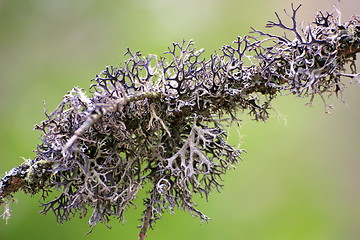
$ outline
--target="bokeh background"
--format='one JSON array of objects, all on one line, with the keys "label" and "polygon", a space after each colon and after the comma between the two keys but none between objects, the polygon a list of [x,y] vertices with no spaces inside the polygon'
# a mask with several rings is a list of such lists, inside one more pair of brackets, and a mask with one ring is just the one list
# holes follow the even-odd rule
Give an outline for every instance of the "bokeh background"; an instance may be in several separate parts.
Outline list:
[{"label": "bokeh background", "polygon": [[[87,89],[91,79],[107,65],[118,65],[126,59],[123,55],[127,47],[135,51],[140,50],[145,54],[152,53],[161,55],[172,42],[194,39],[198,48],[205,48],[207,56],[232,40],[249,32],[251,26],[262,30],[267,20],[274,20],[274,12],[290,7],[291,1],[279,0],[268,1],[262,0],[241,1],[237,0],[115,0],[102,1],[87,0],[0,0],[0,175],[23,162],[21,157],[30,158],[34,156],[32,151],[39,142],[39,133],[32,131],[33,126],[44,119],[43,100],[48,110],[53,110],[67,91],[76,86]],[[244,119],[241,128],[231,128],[230,142],[248,150],[236,170],[230,171],[224,179],[225,187],[221,193],[213,193],[209,202],[198,198],[199,208],[213,219],[209,222],[201,222],[188,213],[178,210],[175,215],[166,214],[155,226],[155,230],[149,232],[149,239],[215,239],[278,240],[360,240],[360,134],[360,86],[352,83],[344,94],[345,104],[334,96],[330,101],[335,107],[331,115],[325,114],[321,101],[317,100],[312,108],[305,106],[307,101],[290,96],[278,98],[272,106],[276,109],[267,123],[255,122],[245,115],[238,115]],[[51,239],[137,239],[137,224],[142,210],[140,201],[138,209],[129,211],[126,215],[126,224],[111,220],[112,230],[99,224],[90,235],[84,236],[88,230],[87,219],[75,219],[59,226],[51,214],[45,216],[38,213],[40,203],[37,195],[33,199],[19,192],[16,196],[19,202],[12,205],[12,217],[6,225],[4,220],[0,220],[0,240],[34,239],[40,240]],[[304,4],[299,13],[300,20],[312,21],[316,11],[332,9],[337,0],[301,1],[293,0],[295,4]],[[340,6],[345,22],[352,14],[360,14],[360,2],[356,0],[340,0]]]}]

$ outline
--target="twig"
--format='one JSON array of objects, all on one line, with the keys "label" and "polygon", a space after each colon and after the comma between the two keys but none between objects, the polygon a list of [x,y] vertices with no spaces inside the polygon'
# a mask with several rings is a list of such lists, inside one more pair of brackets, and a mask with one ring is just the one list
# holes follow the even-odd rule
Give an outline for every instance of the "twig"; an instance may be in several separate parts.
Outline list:
[{"label": "twig", "polygon": [[139,233],[139,240],[143,240],[146,239],[146,234],[150,226],[152,211],[152,207],[150,203],[149,203],[146,209],[144,216],[143,221],[140,232]]},{"label": "twig", "polygon": [[[80,137],[94,124],[99,121],[102,117],[108,113],[116,111],[119,108],[128,103],[146,99],[159,98],[161,95],[161,93],[148,91],[150,92],[145,92],[121,98],[115,100],[109,104],[104,106],[96,113],[91,114],[79,128],[75,131],[73,135],[67,142],[64,146],[62,150],[62,154],[65,156],[70,148],[74,144],[76,140]],[[167,132],[169,131],[165,128]]]}]

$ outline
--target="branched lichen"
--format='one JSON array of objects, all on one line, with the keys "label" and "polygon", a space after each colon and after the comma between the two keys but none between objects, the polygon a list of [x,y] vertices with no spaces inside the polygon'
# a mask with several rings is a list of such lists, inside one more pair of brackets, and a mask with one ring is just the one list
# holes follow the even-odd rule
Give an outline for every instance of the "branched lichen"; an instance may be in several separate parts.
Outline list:
[{"label": "branched lichen", "polygon": [[[91,228],[99,222],[107,224],[111,216],[123,221],[125,212],[133,205],[138,193],[147,183],[151,186],[144,201],[145,208],[139,238],[144,239],[147,231],[164,212],[178,208],[188,211],[204,220],[210,219],[196,208],[193,195],[198,194],[206,198],[213,189],[220,190],[222,176],[240,160],[242,151],[228,144],[226,128],[231,121],[237,121],[236,111],[246,111],[256,119],[264,121],[268,118],[271,101],[279,95],[294,94],[300,97],[309,97],[311,104],[316,94],[324,100],[326,111],[330,106],[325,101],[326,94],[341,94],[345,86],[344,77],[356,78],[355,58],[360,49],[360,18],[355,16],[342,25],[334,14],[319,12],[314,22],[303,28],[295,20],[299,8],[292,7],[291,17],[292,25],[286,27],[277,13],[277,22],[270,21],[266,27],[279,27],[289,33],[279,36],[253,29],[252,35],[237,38],[232,45],[224,45],[219,53],[212,54],[208,61],[202,56],[203,50],[196,50],[193,42],[174,43],[161,59],[154,55],[144,56],[139,52],[126,51],[129,58],[120,68],[108,67],[93,80],[89,94],[78,88],[71,90],[59,105],[36,129],[42,132],[42,143],[37,146],[35,158],[6,173],[0,184],[0,200],[6,207],[5,218],[10,214],[6,204],[12,199],[12,194],[20,189],[32,194],[42,191],[42,197],[47,198],[47,191],[54,189],[59,190],[59,196],[42,204],[42,213],[53,212],[59,223],[69,220],[76,214],[83,218],[91,208],[89,222]],[[294,39],[287,36],[293,33]]]}]

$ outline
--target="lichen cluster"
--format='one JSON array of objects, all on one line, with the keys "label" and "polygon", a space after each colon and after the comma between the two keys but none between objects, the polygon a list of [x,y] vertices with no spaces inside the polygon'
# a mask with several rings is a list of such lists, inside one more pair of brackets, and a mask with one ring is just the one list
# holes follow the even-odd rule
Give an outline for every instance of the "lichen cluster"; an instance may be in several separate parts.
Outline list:
[{"label": "lichen cluster", "polygon": [[[278,22],[269,22],[268,27],[279,27],[288,33],[282,37],[256,30],[250,35],[238,38],[230,45],[225,45],[207,60],[202,56],[203,50],[197,50],[192,42],[174,43],[162,58],[152,55],[144,56],[139,52],[127,51],[128,59],[118,68],[108,67],[95,78],[88,94],[77,87],[71,90],[56,109],[35,129],[42,131],[42,143],[38,145],[35,158],[12,170],[1,181],[1,198],[4,203],[18,188],[34,194],[42,190],[44,198],[47,191],[54,189],[59,191],[58,197],[43,204],[43,214],[52,211],[60,224],[77,214],[83,218],[91,208],[89,224],[93,227],[99,222],[107,224],[112,216],[122,220],[126,211],[133,205],[140,189],[149,186],[148,193],[144,201],[145,208],[139,238],[144,237],[148,228],[166,211],[173,211],[177,208],[189,211],[204,220],[209,218],[195,208],[194,193],[207,198],[212,190],[221,188],[221,176],[241,159],[241,151],[227,143],[227,126],[233,121],[237,121],[236,111],[246,111],[256,120],[265,121],[268,117],[271,100],[280,95],[293,94],[302,97],[310,97],[310,103],[317,94],[325,101],[326,94],[340,95],[345,86],[343,77],[356,78],[355,59],[356,53],[360,51],[360,18],[355,16],[345,24],[340,23],[337,17],[329,13],[318,13],[314,22],[304,27],[297,25],[296,18],[297,8],[292,7],[292,12],[289,16],[292,22],[291,27],[286,27],[278,16]],[[17,185],[12,183],[18,178]],[[350,73],[345,73],[348,66]]]}]

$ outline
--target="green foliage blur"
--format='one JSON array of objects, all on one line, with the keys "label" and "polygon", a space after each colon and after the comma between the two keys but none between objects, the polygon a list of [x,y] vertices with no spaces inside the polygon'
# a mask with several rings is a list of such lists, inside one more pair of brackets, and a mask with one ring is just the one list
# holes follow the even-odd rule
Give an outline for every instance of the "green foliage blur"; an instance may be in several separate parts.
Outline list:
[{"label": "green foliage blur", "polygon": [[[197,48],[205,48],[207,56],[225,44],[229,44],[239,35],[248,34],[251,26],[263,30],[266,21],[275,19],[273,12],[290,7],[290,2],[257,0],[248,1],[230,0],[112,0],[106,1],[84,0],[0,0],[0,112],[1,116],[0,133],[0,175],[23,162],[21,157],[30,158],[34,156],[32,152],[38,143],[39,133],[32,131],[33,126],[44,119],[44,100],[48,111],[52,111],[66,92],[75,86],[87,89],[91,79],[107,65],[117,66],[126,59],[123,55],[127,47],[135,51],[140,50],[145,54],[151,53],[161,55],[172,42],[195,39]],[[187,239],[316,240],[360,239],[360,134],[359,85],[351,84],[344,94],[345,104],[334,96],[328,101],[336,106],[331,115],[325,115],[322,102],[318,99],[312,108],[304,106],[308,100],[287,96],[279,97],[273,106],[275,110],[267,123],[254,122],[245,114],[238,113],[243,120],[240,128],[234,127],[230,129],[230,143],[248,150],[236,170],[231,170],[224,180],[225,187],[221,193],[213,193],[208,202],[203,199],[198,200],[199,208],[211,218],[210,223],[203,222],[180,210],[176,211],[176,215],[166,214],[148,234],[148,239]],[[88,231],[87,219],[75,219],[59,226],[51,214],[47,216],[39,214],[39,195],[32,198],[18,192],[15,198],[19,201],[12,205],[12,218],[7,222],[0,220],[0,240],[34,239],[40,240],[75,239],[137,239],[139,219],[143,208],[139,200],[137,210],[130,209],[126,215],[126,224],[111,220],[112,231],[99,224],[90,235],[84,236]],[[333,9],[331,5],[339,1],[302,1],[303,7],[299,14],[300,20],[311,21],[316,11]],[[359,14],[360,4],[357,0],[341,0],[344,22],[353,14]]]}]

